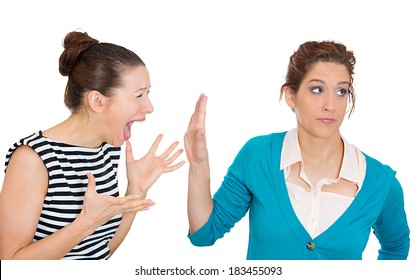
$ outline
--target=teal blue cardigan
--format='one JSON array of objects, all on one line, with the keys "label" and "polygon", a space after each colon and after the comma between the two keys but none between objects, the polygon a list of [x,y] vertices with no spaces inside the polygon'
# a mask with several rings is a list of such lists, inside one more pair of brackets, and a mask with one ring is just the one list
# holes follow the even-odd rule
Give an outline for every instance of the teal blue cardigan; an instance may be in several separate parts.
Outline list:
[{"label": "teal blue cardigan", "polygon": [[268,259],[299,260],[314,259],[351,260],[361,259],[372,228],[380,244],[378,259],[407,259],[410,243],[408,226],[404,206],[403,191],[391,168],[366,155],[365,156],[367,164],[365,178],[361,189],[348,209],[325,231],[313,239],[299,221],[291,205],[283,173],[280,169],[280,159],[283,140],[286,132],[254,137],[244,145],[229,168],[222,184],[213,197],[214,207],[209,219],[203,227],[188,236],[193,245],[200,246],[209,246],[214,244],[217,239],[221,238],[249,211],[249,240],[247,254],[247,259],[257,260]]}]

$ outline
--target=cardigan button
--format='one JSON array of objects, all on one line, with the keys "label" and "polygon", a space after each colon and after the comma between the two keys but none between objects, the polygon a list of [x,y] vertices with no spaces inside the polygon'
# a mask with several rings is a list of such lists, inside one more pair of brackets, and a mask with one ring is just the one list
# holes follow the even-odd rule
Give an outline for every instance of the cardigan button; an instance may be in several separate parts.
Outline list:
[{"label": "cardigan button", "polygon": [[310,242],[307,243],[306,246],[307,249],[310,250],[310,251],[315,249],[315,244],[314,243],[310,241]]}]

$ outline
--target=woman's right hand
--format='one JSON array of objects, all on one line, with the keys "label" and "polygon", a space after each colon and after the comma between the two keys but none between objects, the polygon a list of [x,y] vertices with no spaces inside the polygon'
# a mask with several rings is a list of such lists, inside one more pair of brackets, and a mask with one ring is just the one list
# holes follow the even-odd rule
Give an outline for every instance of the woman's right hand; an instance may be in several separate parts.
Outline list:
[{"label": "woman's right hand", "polygon": [[133,213],[145,210],[154,205],[153,201],[149,199],[141,199],[136,195],[128,195],[124,197],[115,197],[107,195],[98,194],[96,190],[96,184],[94,176],[88,172],[87,174],[88,180],[88,184],[84,199],[83,208],[78,218],[83,220],[90,230],[94,231],[95,229],[104,224],[116,215],[126,213]]},{"label": "woman's right hand", "polygon": [[208,160],[208,154],[206,138],[205,121],[206,116],[206,112],[207,96],[201,94],[196,104],[194,113],[192,115],[186,132],[184,138],[184,143],[187,157],[190,164],[196,163],[206,163]]},{"label": "woman's right hand", "polygon": [[207,146],[206,138],[205,125],[206,109],[207,97],[203,94],[201,94],[196,104],[195,110],[192,116],[187,130],[184,137],[185,148],[188,160],[190,164],[189,168],[188,191],[188,210],[189,230],[191,234],[196,231],[204,225],[208,219],[213,209],[213,203],[210,191],[210,171]]}]

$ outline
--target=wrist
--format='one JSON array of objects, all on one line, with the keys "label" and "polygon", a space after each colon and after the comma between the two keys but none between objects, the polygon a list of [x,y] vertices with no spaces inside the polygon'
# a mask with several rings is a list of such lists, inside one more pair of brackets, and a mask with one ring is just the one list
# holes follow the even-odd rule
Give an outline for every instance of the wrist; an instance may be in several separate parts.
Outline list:
[{"label": "wrist", "polygon": [[209,174],[210,172],[210,170],[209,161],[205,160],[207,161],[197,162],[190,162],[189,167],[189,171],[192,173],[205,173]]},{"label": "wrist", "polygon": [[147,191],[144,191],[137,186],[133,186],[133,185],[129,183],[127,186],[126,196],[127,195],[134,195],[138,196],[139,199],[145,199],[147,194]]},{"label": "wrist", "polygon": [[92,234],[96,229],[98,226],[95,225],[95,221],[91,221],[84,213],[82,210],[81,212],[73,222],[71,225],[73,225],[71,226],[78,229],[76,231],[81,233],[81,235],[88,236]]}]

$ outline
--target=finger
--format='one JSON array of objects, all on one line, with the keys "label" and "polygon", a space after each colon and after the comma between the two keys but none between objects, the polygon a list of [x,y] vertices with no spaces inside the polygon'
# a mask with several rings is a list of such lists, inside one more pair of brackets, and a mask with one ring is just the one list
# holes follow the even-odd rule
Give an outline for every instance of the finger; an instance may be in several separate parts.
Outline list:
[{"label": "finger", "polygon": [[191,127],[192,123],[193,125],[194,120],[195,116],[194,118],[195,114],[193,113],[189,121],[188,128]]},{"label": "finger", "polygon": [[202,94],[199,101],[199,106],[197,118],[197,124],[204,127],[205,124],[206,114],[207,96],[206,96]]},{"label": "finger", "polygon": [[200,101],[202,94],[200,94],[197,101],[195,105],[195,109],[194,112],[197,113],[199,108]]},{"label": "finger", "polygon": [[197,102],[196,103],[195,112],[194,112],[196,120],[197,123],[199,117],[200,105],[202,98],[205,95],[201,94],[200,95]]},{"label": "finger", "polygon": [[149,153],[151,153],[155,154],[156,151],[163,137],[163,134],[159,134],[156,139],[153,143],[149,151]]},{"label": "finger", "polygon": [[131,213],[136,213],[136,212],[149,210],[153,205],[139,205],[141,206],[131,207],[126,207],[120,208],[120,207],[112,214],[114,215],[118,214]]},{"label": "finger", "polygon": [[155,205],[155,203],[151,203],[153,204],[146,204],[140,205],[134,208],[132,208],[128,211],[130,212],[132,212],[145,211],[151,209],[149,208]]},{"label": "finger", "polygon": [[122,212],[134,212],[141,211],[154,205],[155,205],[155,201],[148,199],[139,199],[135,196],[130,196],[134,198],[131,199],[130,197],[124,197],[123,203],[119,206],[119,207]]},{"label": "finger", "polygon": [[126,158],[126,162],[129,162],[134,161],[133,153],[132,150],[132,146],[130,142],[131,141],[126,141],[126,148],[125,152]]},{"label": "finger", "polygon": [[87,176],[88,180],[87,189],[86,191],[92,192],[96,193],[96,182],[94,177],[92,173],[91,172],[87,172]]},{"label": "finger", "polygon": [[174,165],[168,166],[165,168],[165,173],[171,172],[176,170],[185,164],[185,161],[182,161]]},{"label": "finger", "polygon": [[142,211],[146,211],[150,210],[150,208],[151,206],[147,207],[140,207],[132,209],[124,210],[123,213],[136,213]]},{"label": "finger", "polygon": [[196,122],[197,123],[199,115],[200,107],[202,99],[206,99],[206,96],[203,94],[201,94],[198,99],[195,106],[194,112],[191,117],[189,122],[188,127],[189,127]]},{"label": "finger", "polygon": [[110,196],[112,199],[113,197],[112,203],[113,205],[122,206],[133,206],[133,207],[141,205],[150,205],[154,204],[154,201],[150,199],[140,199],[138,195],[136,195],[130,194],[132,195],[127,195],[123,197],[114,197]]},{"label": "finger", "polygon": [[164,160],[166,158],[170,155],[172,151],[176,148],[179,143],[180,142],[176,141],[170,145],[166,151],[162,153],[159,157]]},{"label": "finger", "polygon": [[197,116],[197,111],[198,113],[200,103],[201,95],[199,95],[198,99],[195,106],[195,111],[194,111]]},{"label": "finger", "polygon": [[181,150],[176,151],[171,157],[165,160],[165,164],[168,165],[172,164],[182,153],[183,151],[183,149],[179,149]]}]

